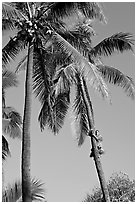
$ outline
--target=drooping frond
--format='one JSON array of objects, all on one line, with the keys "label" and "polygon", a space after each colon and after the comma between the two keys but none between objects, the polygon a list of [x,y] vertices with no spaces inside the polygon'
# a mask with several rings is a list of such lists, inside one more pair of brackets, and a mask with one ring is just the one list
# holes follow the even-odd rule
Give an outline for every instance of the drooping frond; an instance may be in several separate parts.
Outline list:
[{"label": "drooping frond", "polygon": [[98,91],[101,95],[102,97],[110,100],[110,95],[107,86],[102,78],[95,65],[96,64],[91,63],[81,54],[69,43],[57,33],[55,33],[54,35],[53,33],[53,38],[55,41],[57,45],[62,51],[63,52],[67,53],[72,56],[72,60],[73,58],[77,64],[78,69],[80,72],[84,72],[85,77],[86,75],[86,80],[88,80],[94,89]]},{"label": "drooping frond", "polygon": [[85,71],[85,79],[89,82],[90,86],[100,94],[101,94],[102,97],[106,99],[110,102],[111,102],[111,99],[110,92],[106,84],[97,68],[95,64],[91,64],[92,69],[88,70]]},{"label": "drooping frond", "polygon": [[97,45],[94,48],[93,47],[89,53],[89,58],[93,59],[92,58],[92,57],[101,56],[107,56],[111,55],[115,52],[117,51],[122,53],[123,52],[128,50],[132,50],[133,51],[132,45],[133,47],[133,42],[132,35],[128,33],[124,33],[120,32],[120,33],[115,34],[110,37],[107,38],[102,41]]},{"label": "drooping frond", "polygon": [[33,74],[33,88],[34,92],[39,99],[42,104],[45,98],[47,98],[50,92],[50,77],[48,72],[46,68],[46,60],[48,60],[49,56],[47,52],[43,52],[45,51],[41,49],[39,49],[35,47],[34,50],[34,57]]},{"label": "drooping frond", "polygon": [[76,129],[76,136],[78,141],[78,145],[81,146],[84,142],[87,135],[88,137],[89,126],[88,115],[89,115],[88,111],[89,111],[88,107],[84,94],[83,90],[82,85],[81,79],[79,74],[77,72],[76,76],[77,80],[76,89],[76,95],[73,106],[75,114],[75,121],[74,121],[76,125],[75,127]]},{"label": "drooping frond", "polygon": [[65,91],[63,90],[68,90],[72,84],[74,84],[76,82],[75,77],[76,68],[75,70],[75,64],[71,63],[73,64],[65,65],[64,63],[64,66],[59,67],[59,68],[56,72],[55,77],[53,79],[54,88],[55,92],[55,95],[59,95],[57,94],[62,93]]},{"label": "drooping frond", "polygon": [[17,76],[14,72],[7,70],[3,70],[2,75],[2,86],[3,90],[7,89],[7,88],[15,86],[15,88],[18,84],[18,81]]},{"label": "drooping frond", "polygon": [[75,15],[79,12],[85,17],[87,18],[94,19],[104,20],[104,16],[101,8],[99,4],[98,3],[88,2],[55,2],[50,9],[48,16],[52,17],[53,18],[60,18],[69,17],[73,15],[74,13]]},{"label": "drooping frond", "polygon": [[106,20],[102,10],[99,4],[100,3],[94,2],[77,2],[78,8],[86,18],[93,19],[99,19],[101,21],[105,22]]},{"label": "drooping frond", "polygon": [[64,120],[68,110],[70,101],[69,96],[70,98],[69,94],[70,90],[66,91],[63,92],[65,93],[61,93],[56,96],[54,95],[47,97],[49,98],[45,98],[45,100],[41,109],[38,120],[39,120],[41,129],[42,130],[47,126],[51,129],[54,134],[57,134],[62,127],[64,123]]},{"label": "drooping frond", "polygon": [[2,134],[2,159],[5,160],[7,159],[5,158],[9,155],[10,155],[9,145],[8,142],[4,136]]},{"label": "drooping frond", "polygon": [[135,97],[135,85],[133,79],[123,74],[122,72],[115,68],[108,66],[102,65],[98,65],[98,70],[101,74],[104,79],[105,80],[110,83],[115,84],[113,85],[117,85],[123,88],[129,97],[130,96],[133,100]]},{"label": "drooping frond", "polygon": [[[2,196],[2,202],[22,202],[22,186],[20,181],[18,181],[11,185],[8,185],[6,189],[4,191],[3,189]],[[42,187],[43,184],[42,184],[40,180],[32,179],[31,182],[31,191],[32,201],[36,202],[40,202],[45,201],[45,192],[43,188]]]},{"label": "drooping frond", "polygon": [[[59,54],[57,55],[56,56],[56,52],[52,54],[51,52],[47,52],[41,48],[35,48],[34,59],[34,63],[33,82],[33,86],[34,92],[39,99],[40,102],[42,106],[38,119],[40,123],[41,130],[44,130],[45,126],[47,126],[56,134],[62,126],[68,107],[69,99],[68,94],[69,96],[68,90],[69,92],[68,86],[63,92],[55,95],[55,92],[53,88],[53,79],[56,68],[58,65],[64,62],[63,59],[59,59]],[[60,57],[64,57],[60,53]]]},{"label": "drooping frond", "polygon": [[20,51],[22,51],[25,47],[26,43],[26,39],[25,35],[24,35],[20,33],[17,33],[19,34],[15,37],[10,39],[10,40],[2,50],[2,64],[4,68],[11,60],[11,59],[14,60],[16,58]]},{"label": "drooping frond", "polygon": [[2,115],[3,119],[2,128],[3,132],[9,135],[10,137],[15,138],[21,138],[21,131],[22,119],[20,115],[16,110],[15,112],[15,109],[11,107],[4,107],[6,108],[2,108],[2,113],[3,111]]}]

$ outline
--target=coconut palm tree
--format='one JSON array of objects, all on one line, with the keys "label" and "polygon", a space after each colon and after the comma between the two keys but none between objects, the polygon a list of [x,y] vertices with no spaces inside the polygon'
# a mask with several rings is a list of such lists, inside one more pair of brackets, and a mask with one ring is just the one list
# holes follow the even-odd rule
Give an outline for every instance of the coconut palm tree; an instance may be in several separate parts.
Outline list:
[{"label": "coconut palm tree", "polygon": [[[22,202],[22,186],[20,181],[16,181],[18,182],[13,183],[15,184],[9,185],[3,190],[2,195],[2,202]],[[43,185],[40,180],[34,179],[32,179],[31,182],[31,193],[32,191],[31,197],[32,201],[37,202],[46,202],[45,196],[45,192],[42,186]]]},{"label": "coconut palm tree", "polygon": [[[70,66],[61,67],[56,77],[56,90],[58,87],[64,89],[64,85],[61,85],[66,83],[68,88],[73,78],[76,88],[76,97],[74,103],[74,112],[77,114],[75,119],[77,124],[78,145],[83,145],[86,136],[90,136],[91,142],[91,152],[90,156],[93,157],[98,175],[101,187],[103,193],[103,197],[104,201],[109,201],[109,196],[101,163],[100,156],[103,152],[99,152],[97,146],[98,148],[98,142],[95,133],[96,132],[94,114],[93,107],[88,90],[87,81],[92,83],[92,87],[96,88],[100,91],[102,96],[106,97],[106,93],[108,94],[109,90],[104,82],[108,82],[121,87],[126,91],[127,95],[134,99],[135,95],[134,84],[133,79],[125,75],[117,69],[103,64],[98,57],[111,55],[117,51],[121,52],[128,50],[132,50],[133,40],[131,40],[130,35],[126,35],[123,33],[119,33],[105,39],[95,47],[91,48],[89,52],[88,58],[91,63],[95,65],[94,68],[95,73],[98,77],[104,89],[103,90],[101,86],[94,86],[93,75],[86,73],[88,80],[86,79],[84,74],[77,71],[77,73],[74,72],[74,64]],[[69,79],[69,83],[65,81]],[[75,79],[74,75],[78,76]],[[97,53],[95,55],[95,49]],[[104,90],[106,91],[105,94]],[[68,71],[69,68],[69,73]]]},{"label": "coconut palm tree", "polygon": [[[27,48],[27,55],[22,60],[23,63],[27,58],[26,67],[25,104],[24,107],[23,133],[22,156],[22,185],[23,201],[31,201],[30,182],[30,131],[31,101],[32,75],[33,77],[33,88],[36,96],[38,96],[42,106],[39,117],[40,125],[43,130],[46,124],[51,128],[54,133],[57,133],[62,126],[70,101],[69,95],[70,91],[69,87],[70,81],[66,78],[66,74],[71,76],[71,83],[75,77],[70,72],[75,73],[75,69],[68,69],[68,67],[75,67],[85,75],[89,72],[92,77],[92,83],[93,87],[100,91],[103,97],[109,97],[109,93],[107,89],[100,73],[92,58],[92,54],[95,57],[92,46],[91,38],[93,34],[93,31],[87,22],[87,20],[95,19],[104,20],[104,16],[100,8],[98,3],[80,2],[44,2],[42,3],[3,3],[3,29],[17,29],[17,33],[8,43],[3,49],[3,66],[4,66],[17,56],[20,51]],[[111,42],[111,50],[112,54],[116,50],[122,51],[131,49],[131,40],[128,34],[124,34],[124,36],[115,36],[115,39],[109,39],[108,42]],[[77,21],[82,22],[80,26],[76,29],[72,30],[66,25],[68,25],[63,18],[73,16],[77,17]],[[56,61],[49,63],[50,56],[55,56],[52,58]],[[63,86],[66,90],[62,92],[61,82],[63,82]],[[56,72],[59,77],[52,80]],[[54,86],[59,87],[59,91],[55,91]],[[51,65],[53,65],[57,68],[52,68]],[[64,84],[64,78],[67,79]],[[99,48],[95,49],[99,52]],[[60,84],[57,86],[57,81]]]},{"label": "coconut palm tree", "polygon": [[[71,15],[75,13],[77,16],[82,15],[86,18],[97,18],[101,20],[103,19],[103,15],[99,6],[97,3],[60,3],[56,2],[50,3],[44,3],[3,3],[3,29],[17,29],[17,34],[12,38],[10,40],[3,50],[3,66],[5,66],[10,60],[15,58],[21,50],[27,48],[27,67],[26,74],[25,97],[24,111],[23,126],[22,149],[22,185],[23,201],[31,201],[30,182],[30,128],[31,106],[31,99],[32,79],[34,55],[37,54],[37,51],[40,51],[39,55],[42,57],[43,51],[39,48],[44,48],[44,50],[52,43],[54,42],[64,50],[64,41],[66,44],[66,48],[76,51],[73,47],[59,34],[59,30],[63,30],[64,24],[61,19],[62,18]],[[42,79],[48,78],[46,72],[43,68],[43,61],[41,57],[41,63],[39,62],[41,66],[40,70]],[[49,85],[45,81],[43,85]],[[45,97],[40,100],[46,100]],[[41,86],[37,83],[37,87]]]}]

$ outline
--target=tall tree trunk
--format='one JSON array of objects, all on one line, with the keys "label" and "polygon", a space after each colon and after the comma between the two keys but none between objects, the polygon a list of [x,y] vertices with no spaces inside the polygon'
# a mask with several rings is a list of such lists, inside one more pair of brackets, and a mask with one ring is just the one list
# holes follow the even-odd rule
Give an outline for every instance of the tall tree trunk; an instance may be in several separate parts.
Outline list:
[{"label": "tall tree trunk", "polygon": [[93,110],[92,104],[90,98],[88,91],[88,90],[85,79],[84,80],[84,76],[82,79],[83,85],[84,90],[83,90],[85,93],[86,98],[88,106],[88,110],[87,112],[91,115],[88,115],[89,126],[90,130],[89,135],[91,139],[92,150],[92,154],[95,162],[95,165],[97,172],[99,180],[103,195],[103,198],[105,202],[110,202],[109,194],[106,181],[101,162],[99,152],[98,153],[96,142],[97,142],[94,136],[95,136],[95,126]]},{"label": "tall tree trunk", "polygon": [[32,46],[30,42],[29,44],[28,51],[27,68],[26,72],[25,91],[25,98],[24,111],[23,124],[22,143],[22,202],[32,202],[31,197],[31,185],[30,168],[30,134],[31,130],[30,129],[31,113],[31,109],[32,91],[32,78],[33,60],[33,44]]}]

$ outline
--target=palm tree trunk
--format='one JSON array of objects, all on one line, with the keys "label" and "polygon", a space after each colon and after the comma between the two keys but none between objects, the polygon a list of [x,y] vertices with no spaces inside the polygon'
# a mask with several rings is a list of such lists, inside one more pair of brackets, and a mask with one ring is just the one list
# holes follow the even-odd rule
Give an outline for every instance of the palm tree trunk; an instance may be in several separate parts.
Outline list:
[{"label": "palm tree trunk", "polygon": [[29,42],[28,53],[27,68],[26,73],[25,92],[25,97],[24,112],[23,125],[22,144],[22,202],[32,202],[31,197],[31,188],[30,167],[30,134],[31,130],[30,130],[31,112],[32,88],[32,77],[33,59],[33,44],[32,46]]},{"label": "palm tree trunk", "polygon": [[92,105],[88,91],[88,90],[85,79],[84,80],[84,76],[82,79],[83,85],[84,90],[83,90],[85,93],[86,98],[89,109],[89,111],[86,111],[92,116],[88,115],[89,126],[90,130],[93,130],[89,132],[89,135],[91,139],[92,152],[95,163],[95,165],[97,172],[99,180],[103,195],[103,198],[105,202],[110,202],[109,194],[106,181],[105,178],[105,177],[102,166],[99,154],[97,149],[96,140],[94,136],[95,128],[95,124],[94,120],[93,109]]}]

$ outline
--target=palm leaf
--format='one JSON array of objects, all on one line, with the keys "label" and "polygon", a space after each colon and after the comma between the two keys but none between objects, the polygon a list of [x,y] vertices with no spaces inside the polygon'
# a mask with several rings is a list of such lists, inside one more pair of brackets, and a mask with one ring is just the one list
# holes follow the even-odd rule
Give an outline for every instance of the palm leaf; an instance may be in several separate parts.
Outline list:
[{"label": "palm leaf", "polygon": [[99,19],[101,21],[106,22],[106,20],[102,10],[99,3],[91,2],[77,2],[78,8],[85,17],[89,19]]},{"label": "palm leaf", "polygon": [[[22,186],[20,181],[18,181],[11,185],[8,185],[6,189],[4,191],[3,189],[2,198],[2,202],[21,202],[22,200]],[[32,199],[32,201],[36,202],[36,201],[40,202],[38,201],[45,201],[45,195],[44,195],[45,193],[43,188],[42,187],[43,184],[42,184],[40,180],[32,179],[31,182]]]},{"label": "palm leaf", "polygon": [[14,60],[19,53],[21,51],[25,48],[26,42],[26,38],[24,34],[18,33],[19,34],[15,37],[10,39],[8,43],[6,45],[2,50],[2,62],[4,68],[11,60],[11,59]]},{"label": "palm leaf", "polygon": [[5,158],[9,155],[10,155],[9,145],[8,142],[4,136],[2,134],[2,159],[5,160],[7,159]]},{"label": "palm leaf", "polygon": [[58,94],[55,98],[55,95],[50,96],[50,94],[48,98],[45,98],[45,100],[41,109],[38,120],[39,120],[41,129],[42,130],[44,129],[46,125],[51,129],[54,134],[57,134],[62,127],[64,123],[64,119],[67,113],[67,111],[69,107],[70,100],[69,98],[69,94],[70,90],[66,90],[68,91],[64,91],[64,93],[62,93]]},{"label": "palm leaf", "polygon": [[72,58],[77,64],[77,66],[80,72],[84,72],[84,74],[86,77],[86,79],[90,81],[90,83],[94,89],[98,90],[101,94],[103,98],[106,98],[110,100],[110,97],[109,92],[107,88],[107,86],[103,80],[96,67],[95,64],[91,63],[89,63],[87,59],[82,55],[68,42],[57,33],[55,32],[53,35],[53,39],[54,39],[57,45],[62,51],[63,52],[68,53],[69,56],[72,56]]},{"label": "palm leaf", "polygon": [[96,66],[98,67],[98,71],[102,74],[102,76],[106,81],[115,85],[117,85],[123,88],[123,90],[124,88],[126,93],[127,91],[127,95],[132,97],[130,98],[134,99],[135,97],[135,85],[132,79],[132,78],[129,77],[123,74],[122,72],[115,68],[109,66],[101,65]]},{"label": "palm leaf", "polygon": [[57,70],[55,75],[53,79],[55,94],[56,95],[60,94],[58,93],[63,93],[65,89],[66,90],[69,89],[71,85],[75,83],[76,82],[75,78],[75,74],[76,70],[75,66],[72,62],[71,64],[62,66],[57,69],[59,70]]},{"label": "palm leaf", "polygon": [[[22,119],[19,113],[15,111],[16,110],[11,107],[6,107],[4,108],[3,109],[3,125],[2,123],[3,132],[9,135],[11,136],[9,137],[16,138],[16,137],[19,138],[21,137],[21,131]],[[5,120],[4,119],[8,120],[7,121],[7,123],[4,123]]]},{"label": "palm leaf", "polygon": [[82,84],[81,80],[80,75],[78,72],[76,75],[77,80],[76,89],[76,96],[74,101],[73,108],[74,111],[76,116],[75,117],[75,125],[76,131],[75,129],[77,139],[78,141],[78,145],[80,146],[84,143],[86,136],[88,136],[89,129],[88,112],[88,106],[86,101],[85,98],[83,91]]},{"label": "palm leaf", "polygon": [[78,27],[74,30],[67,30],[63,32],[62,30],[62,32],[58,32],[63,38],[73,46],[80,52],[85,56],[86,56],[90,48],[91,44],[91,34],[87,28],[83,26],[80,26]]},{"label": "palm leaf", "polygon": [[8,70],[4,70],[2,73],[2,86],[3,90],[4,90],[10,87],[14,87],[13,86],[17,87],[18,83],[17,75],[13,72]]},{"label": "palm leaf", "polygon": [[50,9],[49,14],[48,12],[48,17],[50,17],[54,19],[59,18],[69,17],[73,15],[74,14],[78,14],[78,11],[81,12],[84,17],[89,18],[96,18],[102,21],[103,19],[104,21],[104,16],[102,11],[98,3],[88,2],[55,2]]},{"label": "palm leaf", "polygon": [[27,20],[27,19],[23,14],[22,12],[15,8],[13,3],[5,2],[3,2],[2,5],[2,15],[3,19],[7,19],[11,21],[17,19],[15,20],[19,19],[23,19]]},{"label": "palm leaf", "polygon": [[43,185],[45,184],[41,183],[41,181],[37,179],[32,178],[34,179],[31,180],[32,184],[32,190],[31,188],[32,193],[32,200],[34,201],[38,201],[36,202],[40,201],[43,202],[41,201],[45,201],[45,190],[43,189]]},{"label": "palm leaf", "polygon": [[29,15],[28,9],[27,2],[13,2],[11,3],[12,7],[13,7],[19,12],[20,12],[22,16],[23,14],[23,16],[27,21],[27,18]]},{"label": "palm leaf", "polygon": [[107,38],[102,41],[97,45],[93,48],[91,50],[89,53],[89,58],[93,59],[91,58],[94,56],[107,56],[111,55],[116,51],[118,51],[122,53],[123,52],[127,50],[131,50],[133,51],[132,45],[133,47],[133,42],[132,35],[128,33],[124,33],[120,32],[120,33],[115,34],[110,37]]},{"label": "palm leaf", "polygon": [[53,89],[53,84],[52,80],[54,76],[55,69],[56,71],[56,66],[63,63],[63,59],[59,59],[59,54],[53,53],[51,56],[51,53],[46,52],[44,49],[35,47],[34,52],[34,62],[33,83],[33,89],[35,94],[39,99],[41,103],[42,107],[39,116],[38,121],[39,119],[41,130],[45,129],[46,124],[56,135],[61,127],[62,127],[64,118],[66,114],[66,110],[68,109],[68,102],[69,104],[68,93],[69,91],[67,86],[67,90],[65,90],[65,92],[55,95],[55,93]]},{"label": "palm leaf", "polygon": [[76,7],[76,3],[72,2],[54,2],[54,3],[50,8],[49,12],[48,13],[48,18],[56,19],[57,18],[62,18],[70,16],[75,12]]},{"label": "palm leaf", "polygon": [[15,27],[16,21],[16,20],[2,19],[2,28],[3,32],[5,30],[11,30],[15,29],[16,25]]},{"label": "palm leaf", "polygon": [[48,62],[49,54],[50,53],[46,52],[40,48],[36,48],[35,46],[34,51],[34,58],[33,75],[33,89],[36,96],[37,97],[38,97],[41,103],[42,103],[44,99],[48,97],[48,95],[50,92],[50,76],[46,68],[47,68],[46,63],[46,59]]},{"label": "palm leaf", "polygon": [[23,57],[18,64],[16,68],[15,74],[16,73],[17,73],[22,70],[25,70],[27,66],[27,60],[28,56],[27,55]]}]

